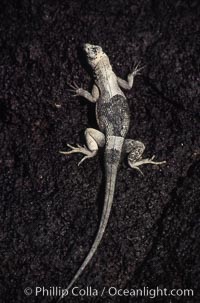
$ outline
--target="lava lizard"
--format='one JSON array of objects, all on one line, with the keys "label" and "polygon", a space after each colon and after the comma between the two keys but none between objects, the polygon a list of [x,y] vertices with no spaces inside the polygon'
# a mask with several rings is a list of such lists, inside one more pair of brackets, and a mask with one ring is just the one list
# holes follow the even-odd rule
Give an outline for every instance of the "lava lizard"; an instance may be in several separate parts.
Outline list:
[{"label": "lava lizard", "polygon": [[144,164],[153,164],[158,165],[166,163],[166,161],[158,162],[153,162],[154,156],[150,159],[141,159],[145,147],[142,142],[130,139],[125,139],[127,133],[129,128],[130,119],[128,103],[124,94],[121,89],[130,90],[133,85],[134,78],[140,71],[139,65],[136,65],[128,76],[126,81],[116,76],[112,69],[109,59],[100,46],[94,45],[86,43],[83,47],[88,62],[93,71],[94,83],[91,93],[86,90],[78,87],[76,83],[70,84],[71,89],[68,89],[76,94],[73,96],[80,96],[85,98],[91,102],[96,103],[96,118],[100,131],[92,128],[87,128],[85,132],[86,146],[81,146],[77,144],[77,147],[71,146],[70,144],[66,145],[72,149],[69,152],[61,151],[62,154],[68,155],[74,153],[81,153],[85,155],[79,163],[79,166],[85,159],[95,157],[99,147],[105,147],[104,157],[105,175],[106,182],[105,187],[105,197],[102,215],[97,235],[89,252],[82,264],[60,298],[59,301],[64,297],[66,293],[72,286],[82,273],[92,258],[98,247],[102,238],[109,219],[114,194],[117,172],[121,157],[122,149],[128,154],[128,163],[130,167],[141,171],[139,167]]}]

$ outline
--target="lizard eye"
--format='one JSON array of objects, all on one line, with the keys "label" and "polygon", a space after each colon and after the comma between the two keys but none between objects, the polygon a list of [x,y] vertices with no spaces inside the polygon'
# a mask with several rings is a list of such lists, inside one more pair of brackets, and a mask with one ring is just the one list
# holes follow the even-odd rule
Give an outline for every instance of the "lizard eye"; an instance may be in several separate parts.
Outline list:
[{"label": "lizard eye", "polygon": [[90,48],[85,52],[87,52],[87,56],[91,59],[95,59],[96,58],[98,53],[98,49],[96,47],[92,47]]}]

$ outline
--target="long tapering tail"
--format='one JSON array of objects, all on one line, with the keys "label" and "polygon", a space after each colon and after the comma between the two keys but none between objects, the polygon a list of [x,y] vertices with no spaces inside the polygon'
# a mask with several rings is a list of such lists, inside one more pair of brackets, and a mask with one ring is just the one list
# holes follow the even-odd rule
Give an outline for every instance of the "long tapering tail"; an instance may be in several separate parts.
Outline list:
[{"label": "long tapering tail", "polygon": [[59,298],[58,302],[63,298],[64,298],[68,291],[79,277],[82,273],[92,258],[98,247],[100,243],[102,238],[108,222],[113,201],[117,172],[121,156],[121,154],[124,138],[120,137],[111,136],[107,138],[105,153],[105,169],[106,179],[105,194],[105,198],[103,210],[99,228],[96,236],[92,246],[87,256],[71,281],[60,298]]}]

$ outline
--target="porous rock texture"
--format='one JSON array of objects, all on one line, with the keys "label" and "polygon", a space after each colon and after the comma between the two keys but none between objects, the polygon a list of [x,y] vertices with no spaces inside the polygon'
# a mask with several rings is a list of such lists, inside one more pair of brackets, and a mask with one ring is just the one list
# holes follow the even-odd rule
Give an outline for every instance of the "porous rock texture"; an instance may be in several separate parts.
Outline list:
[{"label": "porous rock texture", "polygon": [[[106,233],[96,254],[75,285],[81,289],[91,286],[100,292],[112,286],[118,289],[156,288],[179,289],[190,288],[194,290],[194,297],[157,297],[151,300],[147,297],[111,296],[107,292],[102,296],[70,296],[62,302],[165,302],[198,303],[199,271],[200,228],[199,221],[200,172],[199,149],[199,80],[200,18],[198,1],[157,0],[55,1],[35,0],[1,1],[0,44],[0,78],[1,82],[0,99],[0,190],[1,194],[0,211],[0,293],[1,303],[56,302],[56,296],[34,295],[35,287],[66,287],[90,249],[99,225],[103,202],[103,153],[77,167],[80,155],[66,156],[59,154],[59,150],[67,150],[66,143],[84,143],[84,130],[88,127],[96,127],[94,106],[81,98],[73,98],[66,84],[74,82],[91,89],[91,78],[85,68],[85,60],[81,50],[82,43],[100,44],[108,55],[117,75],[125,78],[134,63],[140,61],[145,67],[140,76],[136,77],[133,89],[126,93],[131,111],[131,126],[127,137],[140,140],[146,145],[145,158],[156,154],[156,160],[166,160],[167,164],[160,167],[147,166],[141,167],[145,177],[127,167],[127,161],[123,161],[118,174],[114,203]],[[33,294],[28,296],[23,293],[26,287],[33,288]]]}]

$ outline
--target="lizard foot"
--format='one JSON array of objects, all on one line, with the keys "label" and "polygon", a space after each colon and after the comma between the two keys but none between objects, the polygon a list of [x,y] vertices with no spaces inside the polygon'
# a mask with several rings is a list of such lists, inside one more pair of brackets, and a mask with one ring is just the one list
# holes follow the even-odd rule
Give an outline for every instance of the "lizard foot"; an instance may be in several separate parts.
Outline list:
[{"label": "lizard foot", "polygon": [[140,75],[141,73],[139,72],[143,69],[144,69],[145,66],[140,67],[140,62],[138,62],[138,63],[133,65],[131,71],[132,76]]},{"label": "lizard foot", "polygon": [[154,156],[153,155],[150,159],[146,158],[148,159],[142,159],[136,162],[132,162],[129,160],[128,162],[131,168],[133,168],[137,170],[143,175],[143,174],[139,167],[137,166],[140,166],[144,164],[150,164],[157,165],[161,165],[166,163],[166,161],[156,162],[158,161],[154,161],[152,160],[156,157]]},{"label": "lizard foot", "polygon": [[97,152],[97,150],[91,151],[84,145],[83,147],[78,144],[77,143],[77,147],[75,147],[69,144],[66,145],[71,148],[71,150],[66,152],[64,151],[60,151],[60,153],[65,155],[69,155],[73,153],[81,153],[85,155],[82,159],[78,164],[78,166],[84,161],[87,159],[95,156]]},{"label": "lizard foot", "polygon": [[74,81],[73,84],[68,83],[68,86],[71,88],[66,90],[75,94],[71,96],[73,97],[82,96],[84,95],[84,91],[86,91],[81,87],[79,87]]}]

